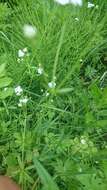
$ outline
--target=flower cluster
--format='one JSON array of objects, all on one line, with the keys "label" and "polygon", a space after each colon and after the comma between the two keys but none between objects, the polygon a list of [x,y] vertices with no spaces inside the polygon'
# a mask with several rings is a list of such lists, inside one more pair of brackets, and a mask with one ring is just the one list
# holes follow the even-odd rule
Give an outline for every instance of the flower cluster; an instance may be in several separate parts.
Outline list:
[{"label": "flower cluster", "polygon": [[[24,105],[26,105],[26,103],[27,103],[29,99],[25,96],[25,97],[20,98],[19,101],[18,106],[21,107]],[[17,86],[16,88],[15,86],[14,92],[15,90],[15,94],[18,96],[21,96],[23,94],[23,90],[21,86]]]},{"label": "flower cluster", "polygon": [[23,93],[23,90],[21,86],[17,86],[16,88],[15,86],[15,93],[18,97],[19,96]]},{"label": "flower cluster", "polygon": [[26,105],[26,103],[27,103],[29,99],[26,97],[19,99],[19,101],[18,106],[21,107],[24,105]]},{"label": "flower cluster", "polygon": [[38,75],[42,75],[44,71],[41,65],[40,64],[37,68],[37,73]]},{"label": "flower cluster", "polygon": [[25,56],[29,56],[29,54],[27,48],[23,48],[25,49],[19,49],[18,52],[18,62],[23,61],[23,59]]}]

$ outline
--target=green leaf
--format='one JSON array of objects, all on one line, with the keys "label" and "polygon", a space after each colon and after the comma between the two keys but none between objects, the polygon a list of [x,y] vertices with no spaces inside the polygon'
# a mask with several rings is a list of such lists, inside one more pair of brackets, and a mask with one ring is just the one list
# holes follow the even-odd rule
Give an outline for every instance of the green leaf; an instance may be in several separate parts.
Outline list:
[{"label": "green leaf", "polygon": [[92,113],[93,112],[87,112],[85,116],[86,123],[88,124],[95,121],[94,117]]},{"label": "green leaf", "polygon": [[50,175],[38,160],[34,157],[33,161],[34,159],[34,164],[38,174],[40,178],[42,183],[44,186],[46,190],[59,190],[58,186],[56,184],[53,180],[51,176]]},{"label": "green leaf", "polygon": [[96,121],[96,126],[99,127],[106,127],[107,125],[107,120],[98,120],[100,121]]},{"label": "green leaf", "polygon": [[4,76],[5,74],[5,64],[1,64],[0,67],[0,78]]},{"label": "green leaf", "polygon": [[0,99],[6,99],[8,97],[13,95],[13,88],[8,88],[5,90],[0,91]]},{"label": "green leaf", "polygon": [[98,190],[98,189],[102,190],[106,190],[107,188],[107,184],[99,177],[95,174],[80,174],[82,175],[78,175],[77,177],[80,182],[85,186],[84,190]]},{"label": "green leaf", "polygon": [[100,99],[98,98],[101,98],[102,93],[100,88],[95,84],[93,84],[89,87],[91,88],[91,93],[94,99],[97,101]]},{"label": "green leaf", "polygon": [[6,78],[1,78],[0,81],[0,88],[3,88],[8,86],[12,81],[12,79],[8,77],[4,77]]},{"label": "green leaf", "polygon": [[73,88],[64,88],[57,90],[57,93],[63,94],[64,93],[68,93],[74,90]]}]

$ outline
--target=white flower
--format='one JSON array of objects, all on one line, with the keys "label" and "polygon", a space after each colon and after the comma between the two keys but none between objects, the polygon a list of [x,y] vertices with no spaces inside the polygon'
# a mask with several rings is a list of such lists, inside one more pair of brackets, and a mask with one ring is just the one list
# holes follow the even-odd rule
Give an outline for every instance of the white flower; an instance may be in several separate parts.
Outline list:
[{"label": "white flower", "polygon": [[42,67],[38,67],[37,69],[37,73],[40,75],[44,74],[43,73],[43,68]]},{"label": "white flower", "polygon": [[18,106],[21,107],[24,105],[26,105],[27,101],[28,103],[28,98],[26,97],[22,98],[24,99],[19,99],[19,101]]},{"label": "white flower", "polygon": [[18,86],[15,88],[15,92],[17,96],[20,96],[23,91],[24,90],[20,87],[22,86]]},{"label": "white flower", "polygon": [[56,84],[54,81],[52,81],[48,83],[48,87],[52,89],[53,88],[55,88]]},{"label": "white flower", "polygon": [[85,139],[81,139],[81,144],[86,144],[86,140]]},{"label": "white flower", "polygon": [[19,58],[23,58],[25,56],[25,52],[24,51],[20,49],[19,51],[18,49],[18,56]]},{"label": "white flower", "polygon": [[65,5],[71,3],[75,5],[79,5],[82,6],[82,0],[54,0],[57,2],[63,5]]},{"label": "white flower", "polygon": [[18,50],[18,57],[17,61],[19,62],[23,61],[24,56],[29,56],[28,49],[26,47],[23,49]]},{"label": "white flower", "polygon": [[89,2],[88,3],[88,8],[91,8],[95,6],[95,5]]},{"label": "white flower", "polygon": [[70,4],[71,2],[72,4],[82,6],[82,0],[70,0]]},{"label": "white flower", "polygon": [[37,31],[36,27],[28,24],[25,24],[23,28],[23,32],[25,37],[30,38],[36,37],[35,36],[37,32]]},{"label": "white flower", "polygon": [[63,5],[70,3],[69,2],[69,0],[54,0],[57,2]]}]

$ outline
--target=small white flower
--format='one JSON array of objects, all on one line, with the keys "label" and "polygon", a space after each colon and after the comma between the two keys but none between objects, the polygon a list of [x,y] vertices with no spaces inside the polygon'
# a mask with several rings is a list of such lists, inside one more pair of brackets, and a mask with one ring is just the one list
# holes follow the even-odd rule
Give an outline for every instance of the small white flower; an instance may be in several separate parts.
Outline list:
[{"label": "small white flower", "polygon": [[28,24],[25,24],[23,28],[23,32],[25,37],[30,38],[36,37],[35,36],[37,32],[37,31],[36,27]]},{"label": "small white flower", "polygon": [[88,2],[88,8],[91,8],[95,6],[93,3]]},{"label": "small white flower", "polygon": [[22,60],[23,62],[23,58],[26,56],[29,56],[28,49],[26,47],[23,49],[18,50],[18,57],[17,61],[20,63]]},{"label": "small white flower", "polygon": [[40,75],[44,74],[43,73],[43,68],[42,67],[38,67],[37,69],[37,73]]},{"label": "small white flower", "polygon": [[61,4],[61,5],[65,5],[71,3],[75,5],[79,5],[82,6],[82,0],[54,0],[57,2]]},{"label": "small white flower", "polygon": [[78,21],[79,21],[79,18],[76,17],[75,20]]},{"label": "small white flower", "polygon": [[19,63],[21,63],[23,60],[23,58],[18,58],[17,61]]},{"label": "small white flower", "polygon": [[21,107],[24,105],[26,105],[27,101],[28,103],[28,99],[29,98],[25,97],[24,98],[19,100],[18,106]]},{"label": "small white flower", "polygon": [[20,96],[23,91],[24,90],[20,87],[22,86],[18,86],[15,88],[15,92],[17,96]]},{"label": "small white flower", "polygon": [[52,89],[53,88],[55,88],[56,84],[53,80],[52,82],[50,82],[48,83],[48,87]]},{"label": "small white flower", "polygon": [[81,144],[86,144],[86,140],[85,139],[81,139]]},{"label": "small white flower", "polygon": [[23,58],[25,56],[25,52],[24,51],[20,49],[19,51],[18,49],[18,56],[19,58]]}]

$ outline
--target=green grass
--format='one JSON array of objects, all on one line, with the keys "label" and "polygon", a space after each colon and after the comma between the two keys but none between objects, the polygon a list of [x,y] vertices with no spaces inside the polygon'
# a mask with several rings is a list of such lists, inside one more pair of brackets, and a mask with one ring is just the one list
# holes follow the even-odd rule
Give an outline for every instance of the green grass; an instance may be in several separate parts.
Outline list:
[{"label": "green grass", "polygon": [[[19,2],[10,2],[8,5],[0,3],[0,174],[4,174],[10,176],[18,182],[23,190],[57,190],[94,190],[98,189],[107,190],[107,144],[106,140],[107,136],[107,77],[106,73],[107,69],[107,46],[106,42],[107,30],[107,21],[106,0],[93,1],[99,6],[88,9],[85,1],[82,7],[70,5],[62,6],[56,3],[52,0],[24,0]],[[23,28],[24,24],[29,24],[37,27],[37,33],[34,39],[27,39],[23,34]],[[18,51],[23,49],[27,47],[29,56],[25,56],[22,61],[18,61]],[[18,106],[19,100],[25,96],[29,99],[27,103],[21,107]],[[14,89],[20,85],[24,91],[19,97],[15,94]],[[40,65],[43,69],[43,74],[38,76],[37,69]],[[55,88],[50,89],[48,83],[53,81],[56,85]],[[8,86],[7,92],[3,89]],[[78,22],[75,18],[79,18]]]}]

